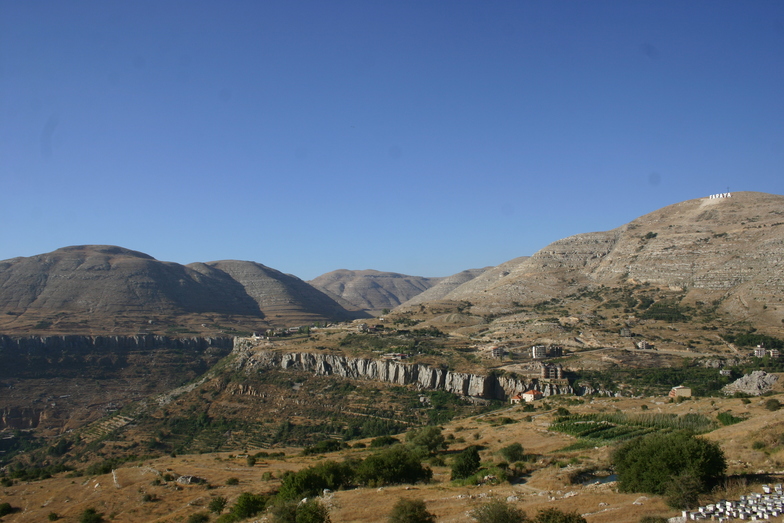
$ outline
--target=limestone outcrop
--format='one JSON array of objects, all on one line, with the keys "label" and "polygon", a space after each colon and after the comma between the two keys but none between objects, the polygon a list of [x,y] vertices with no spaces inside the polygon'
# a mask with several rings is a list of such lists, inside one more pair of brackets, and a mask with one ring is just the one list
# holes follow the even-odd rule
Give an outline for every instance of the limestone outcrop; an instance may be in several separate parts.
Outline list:
[{"label": "limestone outcrop", "polygon": [[235,366],[246,371],[269,369],[286,369],[310,372],[318,376],[339,376],[345,378],[377,381],[415,387],[422,390],[441,390],[462,396],[490,399],[504,399],[530,389],[540,390],[545,396],[575,392],[565,379],[558,382],[544,382],[537,379],[527,379],[513,375],[484,375],[456,372],[440,367],[384,359],[354,358],[332,353],[288,352],[258,349],[252,339],[236,338],[234,348]]},{"label": "limestone outcrop", "polygon": [[739,392],[754,396],[758,396],[770,390],[778,379],[778,375],[771,374],[761,371],[754,371],[750,374],[744,376],[723,388],[724,393],[730,395]]}]

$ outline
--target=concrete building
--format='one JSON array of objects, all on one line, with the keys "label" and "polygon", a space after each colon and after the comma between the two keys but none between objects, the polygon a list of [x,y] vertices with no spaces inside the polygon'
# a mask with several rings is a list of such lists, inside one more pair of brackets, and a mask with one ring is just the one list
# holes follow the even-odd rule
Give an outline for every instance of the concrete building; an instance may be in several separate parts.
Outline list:
[{"label": "concrete building", "polygon": [[559,364],[553,365],[541,363],[540,375],[541,379],[545,380],[550,379],[563,379],[563,367]]},{"label": "concrete building", "polygon": [[673,398],[682,397],[692,397],[692,391],[689,387],[681,386],[676,386],[671,389],[669,393],[669,397]]},{"label": "concrete building", "polygon": [[531,347],[531,357],[534,359],[543,359],[547,357],[547,350],[546,346],[542,345],[536,345]]}]

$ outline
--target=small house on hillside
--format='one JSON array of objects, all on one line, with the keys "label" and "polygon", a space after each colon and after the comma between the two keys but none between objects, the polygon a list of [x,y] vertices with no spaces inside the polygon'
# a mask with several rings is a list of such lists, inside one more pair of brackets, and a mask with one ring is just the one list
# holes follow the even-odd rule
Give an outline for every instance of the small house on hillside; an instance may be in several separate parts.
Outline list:
[{"label": "small house on hillside", "polygon": [[519,404],[523,401],[524,401],[522,395],[519,393],[514,396],[510,398],[510,403],[514,405]]},{"label": "small house on hillside", "polygon": [[521,395],[523,400],[527,403],[531,403],[535,401],[543,398],[542,392],[535,390],[530,390],[525,392]]},{"label": "small house on hillside", "polygon": [[689,387],[681,386],[676,386],[671,389],[669,393],[669,398],[686,397],[692,397],[692,391]]}]

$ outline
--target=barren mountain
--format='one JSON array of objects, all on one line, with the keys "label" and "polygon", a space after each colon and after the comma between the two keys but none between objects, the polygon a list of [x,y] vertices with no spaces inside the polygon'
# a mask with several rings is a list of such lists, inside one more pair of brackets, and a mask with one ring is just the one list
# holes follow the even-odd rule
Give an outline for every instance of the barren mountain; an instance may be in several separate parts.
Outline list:
[{"label": "barren mountain", "polygon": [[242,286],[246,294],[253,299],[267,316],[301,316],[303,320],[318,321],[328,318],[344,320],[356,318],[357,314],[350,314],[339,304],[325,293],[294,276],[286,274],[258,263],[246,261],[225,260],[203,264],[190,264],[188,267],[201,272],[206,266],[226,274]]},{"label": "barren mountain", "polygon": [[289,321],[309,321],[355,317],[325,295],[296,278],[250,262],[219,262],[186,266],[157,260],[146,254],[114,246],[74,246],[35,256],[0,261],[0,326],[5,334],[35,331],[97,333],[135,333],[141,331],[155,331],[157,325],[186,324],[191,328],[215,321],[238,322],[251,329],[267,323],[284,324]]},{"label": "barren mountain", "polygon": [[611,231],[580,234],[554,242],[527,259],[517,259],[490,270],[450,292],[444,299],[469,301],[480,304],[505,306],[513,302],[530,303],[568,295],[582,288],[603,285],[609,286],[627,283],[645,283],[664,288],[683,289],[686,301],[717,301],[723,310],[742,318],[752,316],[779,324],[784,317],[784,304],[780,303],[784,286],[784,196],[742,191],[720,199],[708,197],[681,202],[653,212]]},{"label": "barren mountain", "polygon": [[337,270],[320,276],[309,282],[313,286],[338,299],[344,300],[358,310],[377,311],[393,308],[421,293],[439,282],[442,278],[430,278],[369,270],[354,271],[350,270]]},{"label": "barren mountain", "polygon": [[432,287],[417,295],[402,304],[404,306],[415,305],[431,301],[436,301],[442,299],[458,287],[472,280],[492,268],[487,267],[480,269],[472,269],[466,270],[442,279]]}]

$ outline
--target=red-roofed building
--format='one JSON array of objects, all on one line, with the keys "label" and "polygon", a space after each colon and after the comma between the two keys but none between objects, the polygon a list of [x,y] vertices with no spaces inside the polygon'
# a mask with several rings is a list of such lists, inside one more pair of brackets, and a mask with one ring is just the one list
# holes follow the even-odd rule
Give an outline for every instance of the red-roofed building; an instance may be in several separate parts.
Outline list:
[{"label": "red-roofed building", "polygon": [[523,400],[527,403],[531,403],[535,401],[543,398],[542,392],[535,390],[530,390],[525,392],[521,395]]}]

